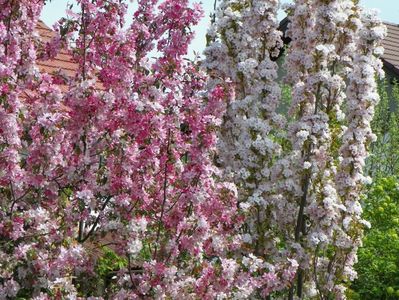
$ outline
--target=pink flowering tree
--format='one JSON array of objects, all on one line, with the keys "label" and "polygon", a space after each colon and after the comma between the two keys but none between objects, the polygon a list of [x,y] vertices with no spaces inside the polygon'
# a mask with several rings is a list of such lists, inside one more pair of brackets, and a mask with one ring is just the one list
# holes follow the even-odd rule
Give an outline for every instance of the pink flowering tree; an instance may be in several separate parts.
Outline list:
[{"label": "pink flowering tree", "polygon": [[235,93],[228,106],[222,127],[219,148],[219,161],[226,177],[233,180],[238,188],[238,199],[245,216],[243,234],[250,250],[272,264],[280,263],[283,257],[298,260],[299,266],[295,280],[283,294],[289,298],[345,299],[345,283],[355,278],[356,250],[361,245],[362,229],[368,223],[361,219],[360,198],[363,184],[371,180],[363,175],[364,160],[367,156],[367,147],[374,137],[369,128],[378,99],[374,75],[381,74],[380,45],[386,31],[375,15],[365,12],[353,1],[296,0],[288,9],[290,24],[286,33],[292,41],[285,62],[286,75],[285,80],[292,90],[292,99],[287,122],[276,112],[280,102],[280,91],[276,82],[278,67],[272,60],[281,45],[276,19],[278,1],[221,1],[215,20],[209,32],[210,43],[206,51],[206,65],[214,85],[229,79]]},{"label": "pink flowering tree", "polygon": [[[34,84],[37,71],[34,66],[35,56],[34,38],[31,33],[35,30],[36,21],[40,13],[43,3],[35,3],[27,1],[1,1],[0,24],[0,147],[0,201],[1,205],[0,242],[0,279],[0,295],[1,299],[15,298],[20,288],[18,281],[15,277],[18,271],[20,258],[27,255],[23,246],[16,242],[29,235],[25,226],[25,216],[18,212],[20,208],[19,203],[23,201],[24,205],[28,206],[24,200],[30,185],[30,178],[26,173],[24,166],[27,162],[25,149],[26,145],[23,136],[27,133],[24,124],[25,118],[21,117],[24,112],[24,105],[21,95]],[[23,214],[28,215],[31,211],[28,207]]]},{"label": "pink flowering tree", "polygon": [[[162,298],[207,299],[249,296],[257,287],[270,288],[278,282],[273,277],[292,275],[270,268],[265,278],[252,278],[257,268],[266,268],[250,255],[241,257],[242,239],[239,229],[243,218],[237,210],[235,185],[220,180],[220,171],[212,164],[216,149],[216,131],[221,123],[228,91],[220,84],[209,91],[205,91],[206,77],[195,63],[183,59],[193,35],[191,29],[203,14],[197,4],[190,8],[188,1],[164,0],[141,0],[133,16],[126,16],[127,7],[124,1],[80,0],[80,12],[72,12],[55,27],[57,34],[50,43],[43,45],[35,31],[43,1],[2,1],[0,17],[0,74],[1,78],[0,115],[0,221],[0,298],[73,299],[80,297],[124,299]],[[66,51],[71,52],[78,67],[75,76],[67,77],[39,72],[35,61],[50,58]],[[99,270],[107,252],[119,263],[102,279]],[[155,51],[157,58],[150,58]]]}]

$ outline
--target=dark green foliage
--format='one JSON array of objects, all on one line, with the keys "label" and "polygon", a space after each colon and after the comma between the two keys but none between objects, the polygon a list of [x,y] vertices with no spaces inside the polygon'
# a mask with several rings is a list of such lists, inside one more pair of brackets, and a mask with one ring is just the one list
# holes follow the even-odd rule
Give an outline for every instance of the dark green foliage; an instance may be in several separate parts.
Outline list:
[{"label": "dark green foliage", "polygon": [[99,258],[97,265],[97,274],[100,276],[105,277],[116,271],[121,269],[127,266],[127,259],[121,257],[117,255],[114,251],[107,247],[103,247],[103,256]]},{"label": "dark green foliage", "polygon": [[372,123],[372,130],[377,136],[377,141],[371,145],[371,154],[367,161],[366,170],[369,175],[373,177],[382,177],[395,175],[399,174],[399,112],[398,108],[399,98],[399,86],[397,82],[390,86],[387,85],[385,81],[381,81],[378,88],[381,100],[377,107],[374,119]]},{"label": "dark green foliage", "polygon": [[288,85],[284,84],[280,84],[281,92],[281,101],[277,111],[278,112],[284,115],[288,118],[288,111],[291,104],[291,98],[292,100],[291,93],[291,87]]}]

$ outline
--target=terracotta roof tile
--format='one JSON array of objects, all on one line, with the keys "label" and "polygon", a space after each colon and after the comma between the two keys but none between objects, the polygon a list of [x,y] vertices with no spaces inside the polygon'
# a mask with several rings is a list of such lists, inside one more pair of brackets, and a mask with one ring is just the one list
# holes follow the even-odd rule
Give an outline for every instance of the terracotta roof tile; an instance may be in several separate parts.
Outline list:
[{"label": "terracotta roof tile", "polygon": [[[37,63],[40,71],[53,75],[58,74],[69,77],[74,77],[78,69],[78,63],[74,62],[72,56],[70,52],[66,50],[61,50],[54,59],[46,60],[38,60]],[[41,40],[44,43],[48,42],[55,36],[55,32],[50,28],[43,22],[39,21],[37,25],[37,30]],[[96,86],[99,90],[103,90],[104,86],[100,82],[96,82]],[[66,90],[66,87],[61,87],[62,90]]]},{"label": "terracotta roof tile", "polygon": [[[78,64],[74,62],[71,55],[65,51],[62,52],[64,53],[60,53],[53,59],[45,61],[39,60],[37,63],[40,70],[51,74],[60,71],[64,71],[69,76],[73,76],[78,69]],[[55,35],[52,29],[47,26],[41,21],[39,21],[37,26],[38,32],[43,43],[49,42]]]}]

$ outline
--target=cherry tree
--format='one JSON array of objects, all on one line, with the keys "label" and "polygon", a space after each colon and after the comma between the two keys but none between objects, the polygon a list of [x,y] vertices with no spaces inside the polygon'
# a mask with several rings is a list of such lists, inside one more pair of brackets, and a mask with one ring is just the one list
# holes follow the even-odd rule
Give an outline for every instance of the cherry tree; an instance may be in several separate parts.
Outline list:
[{"label": "cherry tree", "polygon": [[[352,267],[356,261],[356,251],[360,243],[362,228],[368,223],[361,219],[361,207],[359,202],[362,185],[370,180],[361,174],[367,154],[366,147],[371,142],[372,134],[369,126],[378,98],[375,88],[375,72],[381,73],[381,63],[377,57],[381,52],[378,47],[385,33],[385,29],[374,15],[369,15],[351,1],[331,1],[327,3],[316,1],[298,1],[295,5],[288,34],[293,38],[293,44],[287,58],[287,69],[292,70],[287,77],[287,81],[293,86],[293,102],[291,106],[291,114],[296,113],[297,117],[292,128],[299,160],[303,163],[303,171],[298,172],[302,190],[297,221],[295,229],[295,240],[302,246],[298,253],[302,258],[302,266],[297,276],[297,295],[301,297],[304,286],[309,294],[325,298],[333,295],[337,298],[345,298],[345,285],[340,283],[352,280],[357,276]],[[368,92],[362,95],[362,100],[355,104],[352,99],[351,84],[364,80],[356,70],[359,58],[368,65]],[[359,141],[359,151],[352,147],[349,151],[347,144],[356,135],[363,136]],[[366,128],[363,135],[361,127],[352,125],[359,116],[362,122]],[[368,50],[363,46],[368,43]],[[346,193],[350,190],[351,197]],[[364,101],[367,105],[359,104]]]},{"label": "cherry tree", "polygon": [[362,229],[368,223],[361,218],[361,206],[359,202],[363,184],[371,180],[363,175],[364,160],[367,156],[367,146],[373,139],[370,124],[378,98],[374,76],[381,73],[380,44],[385,34],[384,27],[374,14],[365,12],[353,1],[298,0],[287,8],[290,22],[287,33],[292,41],[285,61],[285,81],[292,89],[292,101],[288,114],[288,123],[276,112],[280,101],[280,91],[276,83],[278,67],[272,60],[281,47],[276,18],[278,1],[227,1],[221,1],[214,23],[209,32],[210,43],[206,51],[206,66],[215,84],[229,79],[235,93],[228,106],[221,132],[221,141],[219,145],[220,161],[226,176],[237,184],[240,206],[245,212],[244,238],[254,252],[270,263],[279,263],[283,257],[298,260],[299,266],[295,281],[285,293],[289,299],[307,297],[344,299],[345,295],[345,283],[355,278],[356,251],[361,243]]},{"label": "cherry tree", "polygon": [[[278,1],[221,1],[214,23],[208,32],[208,39],[212,41],[205,51],[206,57],[205,65],[212,79],[210,86],[229,80],[234,91],[225,116],[220,136],[218,160],[224,170],[225,176],[235,182],[239,190],[239,205],[245,216],[245,225],[242,230],[248,253],[253,253],[266,265],[293,271],[297,265],[284,245],[288,233],[284,232],[287,223],[293,222],[295,205],[285,201],[276,193],[277,183],[273,179],[273,165],[275,160],[283,154],[284,146],[280,143],[286,139],[284,130],[286,121],[283,115],[276,113],[281,93],[277,78],[278,65],[275,61],[282,47],[281,32],[277,31],[278,24],[277,17]],[[290,276],[286,276],[275,288],[265,290],[261,293],[264,298],[272,292],[284,288],[289,284]]]}]

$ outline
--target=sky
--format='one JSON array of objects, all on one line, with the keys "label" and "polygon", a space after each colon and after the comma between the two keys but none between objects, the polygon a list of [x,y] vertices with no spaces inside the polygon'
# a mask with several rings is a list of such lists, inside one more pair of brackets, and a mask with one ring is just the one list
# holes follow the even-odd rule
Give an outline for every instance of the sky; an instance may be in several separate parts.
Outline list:
[{"label": "sky", "polygon": [[[361,0],[360,2],[362,6],[372,9],[377,9],[380,13],[381,20],[399,24],[399,0]],[[201,0],[205,12],[205,16],[195,28],[196,36],[189,49],[189,54],[193,54],[193,51],[202,52],[205,46],[205,37],[208,25],[210,21],[210,15],[213,10],[214,0]],[[67,3],[72,3],[74,0],[53,0],[45,5],[42,15],[42,19],[46,24],[50,26],[56,22],[61,17],[65,16],[65,10]],[[279,14],[280,19],[284,18],[284,13],[282,10]],[[292,2],[289,0],[282,0],[282,3]],[[133,11],[131,7],[130,12]]]}]

